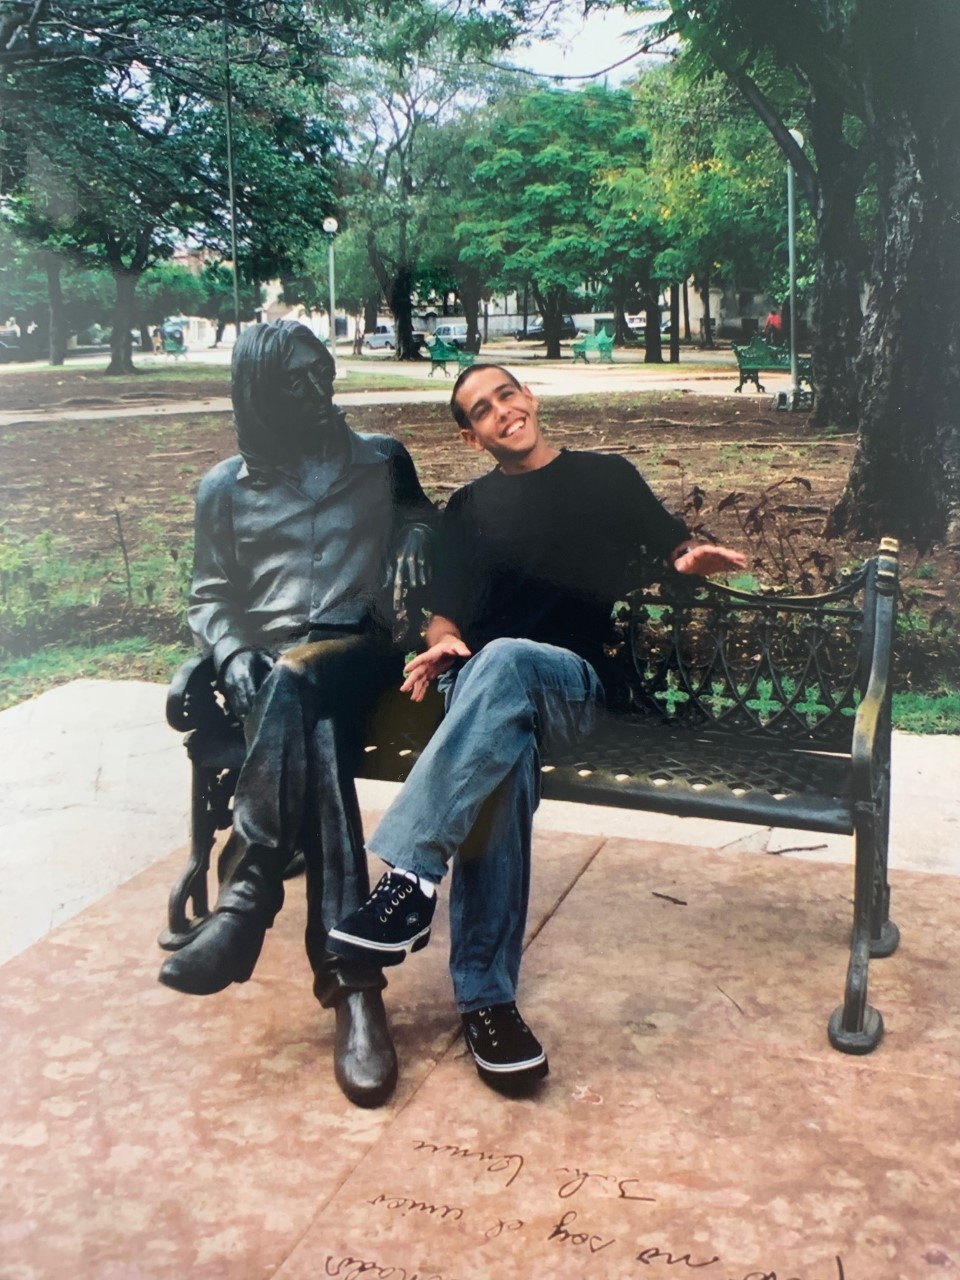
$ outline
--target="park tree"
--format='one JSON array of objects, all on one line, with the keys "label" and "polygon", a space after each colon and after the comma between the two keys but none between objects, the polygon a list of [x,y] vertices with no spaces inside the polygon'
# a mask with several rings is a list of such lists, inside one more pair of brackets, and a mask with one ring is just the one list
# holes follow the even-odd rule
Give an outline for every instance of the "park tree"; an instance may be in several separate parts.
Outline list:
[{"label": "park tree", "polygon": [[[960,312],[956,306],[960,276],[960,106],[952,89],[960,56],[960,7],[951,0],[845,0],[797,0],[779,9],[774,22],[763,0],[670,0],[673,28],[736,84],[795,168],[815,210],[818,249],[815,366],[821,408],[857,425],[857,449],[845,491],[833,515],[831,529],[871,538],[890,532],[926,545],[938,539],[960,546]],[[768,86],[772,74],[793,76],[802,89],[809,148],[798,148]],[[867,309],[860,325],[856,202],[869,180],[875,190],[876,214],[871,231]]]},{"label": "park tree", "polygon": [[461,13],[437,7],[413,8],[363,32],[359,55],[343,79],[337,96],[350,134],[345,150],[343,208],[348,226],[364,239],[370,264],[396,326],[398,359],[416,358],[412,296],[418,291],[420,269],[429,245],[438,196],[447,188],[449,171],[458,162],[459,135],[446,127],[460,117],[477,111],[499,91],[500,77],[483,65],[482,58],[512,41],[516,26],[501,13]]},{"label": "park tree", "polygon": [[208,294],[200,273],[178,262],[161,261],[144,273],[139,279],[136,294],[136,309],[137,323],[145,337],[151,328],[157,326],[170,316],[199,314]]},{"label": "park tree", "polygon": [[630,93],[595,88],[577,93],[542,88],[497,104],[485,126],[466,145],[465,152],[474,167],[472,189],[468,194],[458,232],[461,257],[497,288],[527,281],[543,319],[548,358],[559,359],[562,316],[587,279],[596,277],[603,267],[595,204],[599,185],[613,163],[610,139],[635,137]]},{"label": "park tree", "polygon": [[645,202],[657,210],[659,250],[654,273],[667,284],[692,279],[702,298],[705,342],[711,343],[710,288],[722,278],[776,293],[787,262],[785,214],[782,196],[783,167],[768,134],[724,78],[716,74],[694,79],[682,67],[672,66],[647,71],[635,86],[638,111],[650,134],[652,159],[642,178]]},{"label": "park tree", "polygon": [[236,281],[233,268],[215,259],[205,261],[199,278],[204,292],[195,314],[210,320],[215,326],[214,347],[220,343],[227,325],[236,323],[238,302],[240,322],[248,322],[254,319],[261,304],[261,291],[243,280]]},{"label": "park tree", "polygon": [[[330,206],[329,127],[317,114],[313,83],[330,67],[316,56],[317,38],[274,22],[270,29],[236,9],[246,26],[226,28],[222,7],[174,2],[154,6],[103,2],[95,8],[106,24],[97,37],[71,26],[67,5],[41,5],[33,30],[19,33],[0,61],[4,110],[0,127],[0,164],[19,230],[38,245],[69,253],[75,261],[109,267],[116,284],[110,373],[132,370],[129,335],[136,313],[135,291],[140,275],[187,240],[225,254],[230,247],[225,117],[226,74],[232,69],[236,112],[234,139],[237,227],[249,275],[265,279],[305,245],[314,220]],[[291,5],[270,8],[286,21]],[[233,40],[229,63],[223,58],[226,40]],[[303,49],[312,50],[308,77]]]}]

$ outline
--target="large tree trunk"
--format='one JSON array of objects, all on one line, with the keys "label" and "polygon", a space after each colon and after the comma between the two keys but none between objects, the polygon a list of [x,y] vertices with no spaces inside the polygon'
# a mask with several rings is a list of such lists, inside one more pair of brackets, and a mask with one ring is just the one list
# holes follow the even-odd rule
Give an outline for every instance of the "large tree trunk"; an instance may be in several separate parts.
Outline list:
[{"label": "large tree trunk", "polygon": [[864,170],[863,154],[850,147],[843,137],[844,104],[837,97],[822,90],[811,101],[812,143],[817,160],[816,229],[816,263],[813,308],[813,367],[817,393],[812,423],[815,428],[835,427],[845,431],[856,431],[859,414],[859,399],[855,368],[860,349],[862,322],[860,283],[867,264],[856,224],[856,201]]},{"label": "large tree trunk", "polygon": [[960,254],[960,130],[943,120],[943,86],[949,82],[960,46],[960,14],[946,21],[946,10],[934,0],[917,0],[913,6],[899,7],[890,1],[876,19],[897,27],[886,39],[894,63],[877,66],[870,89],[869,113],[877,162],[878,236],[859,363],[860,423],[856,453],[846,488],[832,518],[832,529],[874,539],[887,533],[912,540],[922,548],[939,541],[960,547]]},{"label": "large tree trunk", "polygon": [[112,316],[111,353],[110,361],[105,371],[107,375],[129,375],[137,372],[132,359],[131,329],[135,322],[135,292],[138,279],[138,275],[125,268],[113,268],[116,291],[116,298]]},{"label": "large tree trunk", "polygon": [[65,361],[67,342],[67,328],[60,273],[60,262],[55,254],[48,252],[44,254],[48,288],[49,310],[49,361],[52,366],[62,366]]}]

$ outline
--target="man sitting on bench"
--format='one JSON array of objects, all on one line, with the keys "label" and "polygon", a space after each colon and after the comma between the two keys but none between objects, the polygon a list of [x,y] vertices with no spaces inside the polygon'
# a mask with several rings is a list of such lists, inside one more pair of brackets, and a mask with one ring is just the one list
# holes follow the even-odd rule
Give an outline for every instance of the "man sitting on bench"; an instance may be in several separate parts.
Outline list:
[{"label": "man sitting on bench", "polygon": [[441,518],[426,651],[408,663],[403,688],[419,701],[435,678],[446,697],[446,715],[373,835],[369,848],[391,867],[365,904],[330,930],[327,945],[340,957],[393,965],[428,943],[438,884],[457,853],[451,895],[451,974],[465,1037],[482,1079],[505,1092],[527,1087],[547,1074],[547,1055],[518,1012],[515,999],[528,901],[532,823],[538,801],[539,747],[563,745],[589,732],[604,701],[604,647],[609,638],[612,607],[624,589],[625,568],[632,560],[702,575],[746,567],[739,552],[691,542],[685,524],[666,512],[631,463],[622,457],[556,449],[540,433],[537,398],[500,366],[476,364],[459,375],[450,404],[465,444],[494,458],[497,468],[453,495]]},{"label": "man sitting on bench", "polygon": [[233,352],[232,395],[240,454],[219,464],[203,478],[197,496],[195,561],[188,621],[199,644],[212,657],[227,704],[244,725],[247,752],[235,789],[229,868],[214,913],[190,942],[163,962],[159,981],[182,992],[206,995],[250,978],[269,927],[284,900],[283,873],[298,848],[305,855],[308,905],[306,948],[314,973],[314,992],[324,1007],[336,1006],[335,1075],[346,1095],[361,1105],[380,1105],[396,1084],[397,1064],[380,993],[385,984],[378,968],[332,962],[325,945],[328,927],[363,900],[369,886],[354,780],[369,715],[380,695],[400,678],[402,658],[392,641],[391,570],[416,586],[424,583],[426,543],[435,514],[404,447],[390,436],[356,434],[333,404],[334,363],[325,346],[300,323],[282,321],[243,330]]}]

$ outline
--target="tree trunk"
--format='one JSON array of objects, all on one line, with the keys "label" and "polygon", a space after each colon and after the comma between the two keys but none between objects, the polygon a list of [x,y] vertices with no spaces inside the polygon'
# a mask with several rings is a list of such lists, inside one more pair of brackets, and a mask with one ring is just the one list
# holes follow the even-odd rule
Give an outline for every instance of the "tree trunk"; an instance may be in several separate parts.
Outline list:
[{"label": "tree trunk", "polygon": [[857,430],[859,413],[859,399],[855,369],[860,348],[862,324],[860,284],[867,262],[856,224],[857,195],[864,173],[864,157],[846,143],[843,133],[844,106],[838,97],[821,90],[811,100],[812,146],[817,159],[816,258],[813,310],[813,368],[817,394],[811,425],[818,430],[829,426],[846,431]]},{"label": "tree trunk", "polygon": [[61,266],[58,257],[47,251],[44,255],[48,288],[49,308],[49,361],[52,366],[62,366],[65,361],[67,342],[67,327],[60,274]]},{"label": "tree trunk", "polygon": [[533,285],[532,289],[544,323],[544,335],[546,343],[546,359],[561,360],[560,336],[563,312],[563,298],[559,292],[554,289],[544,295],[537,285]]},{"label": "tree trunk", "polygon": [[117,293],[112,317],[111,354],[109,365],[105,371],[107,375],[129,375],[137,372],[132,360],[131,329],[135,320],[135,292],[139,275],[125,268],[112,268]]},{"label": "tree trunk", "polygon": [[634,341],[634,335],[626,320],[626,307],[623,299],[616,299],[613,304],[614,314],[614,341],[617,346],[630,346]]},{"label": "tree trunk", "polygon": [[661,315],[658,296],[651,290],[644,296],[645,330],[645,348],[644,363],[663,363],[662,341],[660,329]]},{"label": "tree trunk", "polygon": [[398,360],[414,360],[422,357],[416,348],[413,337],[412,312],[412,299],[413,269],[407,264],[401,264],[397,269],[390,283],[389,301],[390,311],[394,318],[397,337],[397,349],[396,356]]},{"label": "tree trunk", "polygon": [[711,279],[709,271],[705,271],[698,285],[703,308],[703,317],[702,321],[703,329],[701,345],[706,348],[713,348],[714,344],[713,337],[713,322],[711,313],[710,296]]},{"label": "tree trunk", "polygon": [[[888,534],[912,540],[923,550],[937,540],[960,546],[960,260],[960,142],[957,129],[935,127],[936,103],[911,113],[907,91],[888,89],[885,110],[875,100],[878,147],[879,232],[859,363],[860,425],[855,456],[846,488],[831,517],[831,529],[873,539]],[[936,66],[926,66],[924,84],[912,97],[936,96]]]},{"label": "tree trunk", "polygon": [[670,288],[670,363],[679,363],[680,355],[680,288],[679,284],[672,284]]},{"label": "tree trunk", "polygon": [[480,313],[483,300],[485,282],[481,274],[471,267],[462,265],[457,273],[457,287],[454,295],[460,300],[467,327],[466,350],[478,355],[486,335],[480,336]]},{"label": "tree trunk", "polygon": [[378,318],[379,302],[380,301],[379,294],[372,294],[364,301],[363,320],[363,328],[365,334],[374,334],[376,327]]}]

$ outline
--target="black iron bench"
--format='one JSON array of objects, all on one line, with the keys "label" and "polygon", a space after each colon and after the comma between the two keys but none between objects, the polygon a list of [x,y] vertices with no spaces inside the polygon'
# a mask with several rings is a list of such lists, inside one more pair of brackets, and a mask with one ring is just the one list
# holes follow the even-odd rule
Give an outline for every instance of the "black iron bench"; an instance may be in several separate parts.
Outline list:
[{"label": "black iron bench", "polygon": [[[885,538],[878,554],[827,594],[808,596],[745,592],[681,575],[633,593],[619,610],[617,659],[622,683],[597,732],[568,755],[542,761],[543,797],[855,836],[853,929],[843,1004],[829,1018],[828,1036],[836,1049],[867,1054],[883,1034],[882,1016],[867,1001],[869,960],[895,951],[900,934],[890,918],[887,862],[890,780],[891,659],[898,587],[897,544]],[[193,764],[192,832],[190,862],[170,894],[169,923],[160,944],[172,950],[186,942],[208,913],[207,872],[215,832],[230,825],[230,798],[244,749],[240,729],[215,700],[212,664],[198,657],[182,668],[168,695],[168,723],[187,734],[186,745]],[[371,731],[361,776],[403,782],[439,719],[439,700],[417,705],[398,695],[386,698]]]},{"label": "black iron bench", "polygon": [[[735,390],[740,393],[745,382],[752,381],[760,394],[766,389],[759,381],[759,373],[764,372],[791,372],[790,352],[787,348],[774,346],[758,335],[754,335],[749,344],[745,346],[732,345],[737,359],[739,374],[739,383]],[[810,357],[798,357],[798,383],[806,382],[812,389],[812,361]]]}]

